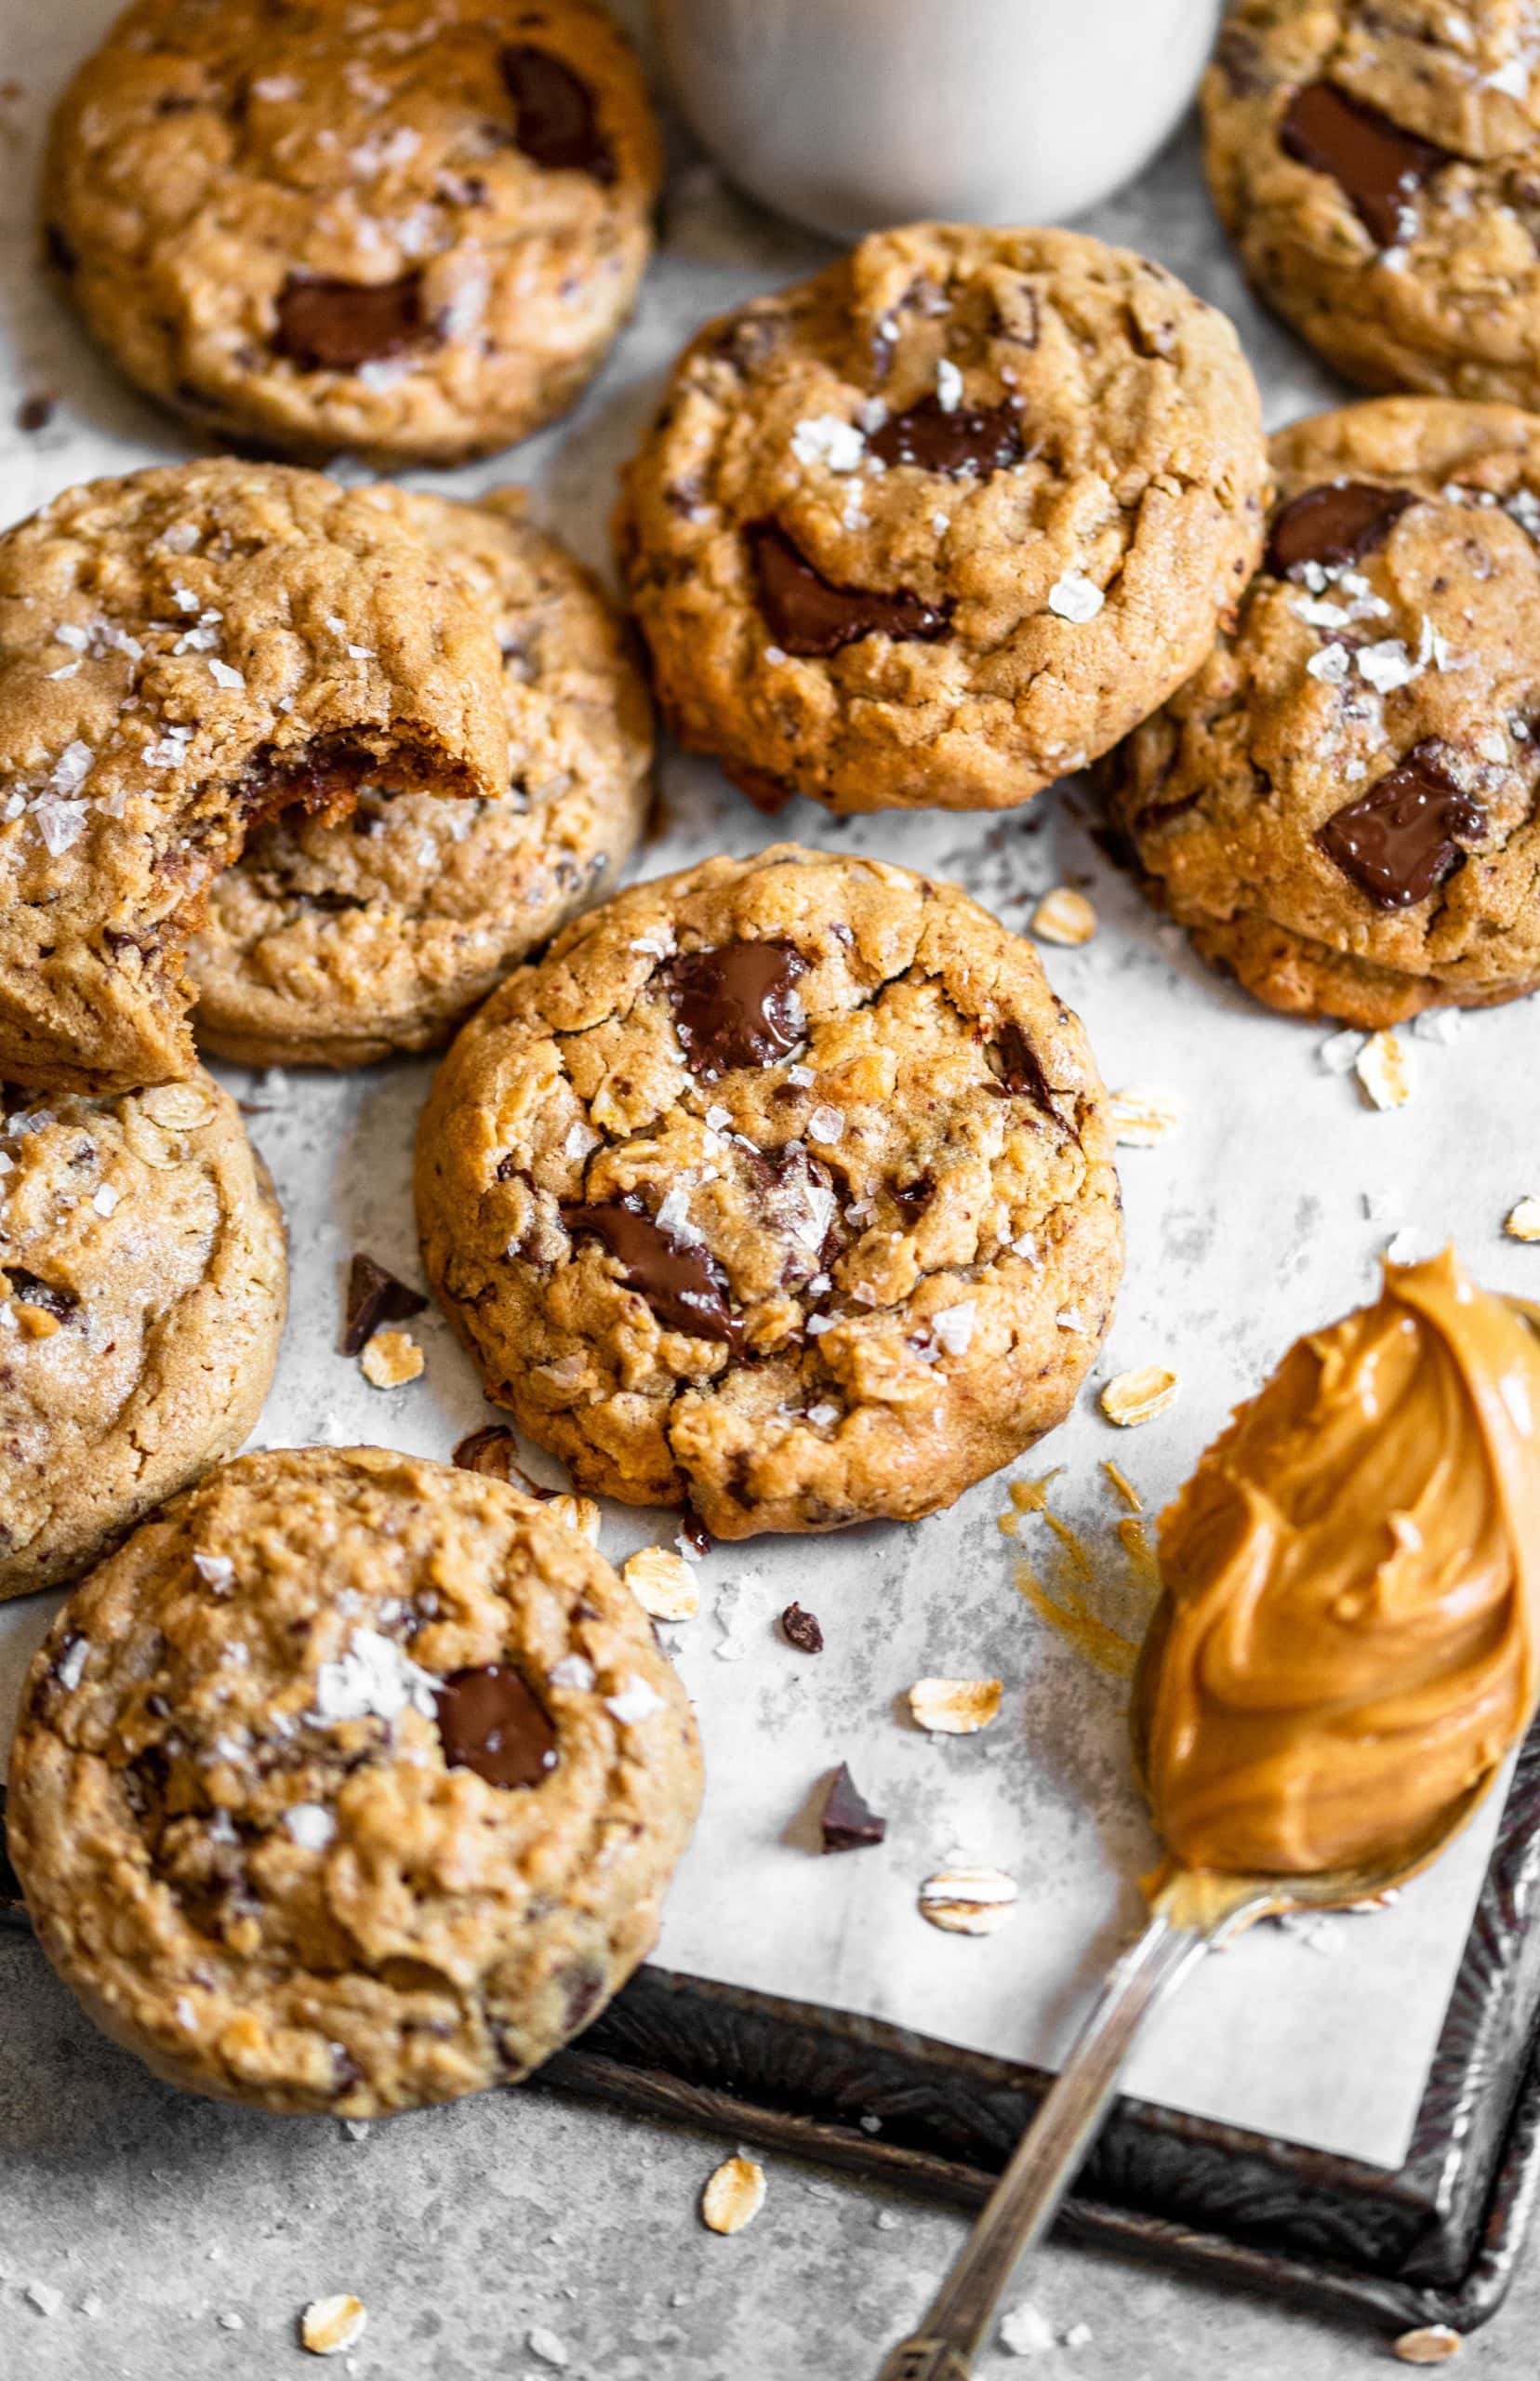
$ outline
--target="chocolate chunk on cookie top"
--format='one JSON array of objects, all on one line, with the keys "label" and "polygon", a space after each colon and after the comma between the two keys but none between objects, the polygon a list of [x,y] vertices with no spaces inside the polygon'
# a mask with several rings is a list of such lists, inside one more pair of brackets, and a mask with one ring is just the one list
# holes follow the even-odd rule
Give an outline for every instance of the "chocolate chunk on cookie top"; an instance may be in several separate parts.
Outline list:
[{"label": "chocolate chunk on cookie top", "polygon": [[219,459],[151,471],[70,490],[0,539],[0,1076],[31,1085],[107,1093],[187,1073],[192,1057],[180,951],[203,913],[209,885],[260,820],[288,807],[344,817],[365,784],[458,798],[505,799],[510,773],[504,670],[490,615],[400,513],[311,472]]},{"label": "chocolate chunk on cookie top", "polygon": [[134,381],[204,427],[306,457],[343,448],[389,460],[451,461],[510,444],[566,407],[596,367],[629,313],[648,253],[662,156],[638,60],[608,12],[586,0],[485,7],[477,0],[371,0],[366,7],[272,6],[265,0],[139,0],[76,74],[56,114],[44,190],[46,251],[94,334]]},{"label": "chocolate chunk on cookie top", "polygon": [[1495,4],[1463,11],[1415,0],[1386,8],[1357,0],[1235,0],[1202,92],[1208,175],[1218,210],[1260,292],[1344,374],[1368,387],[1540,405],[1540,347],[1533,328],[1540,294],[1540,41],[1525,9]]},{"label": "chocolate chunk on cookie top", "polygon": [[524,517],[522,493],[502,490],[473,505],[378,486],[363,493],[394,529],[421,542],[484,616],[499,649],[510,759],[501,799],[471,803],[399,790],[372,778],[345,821],[292,808],[255,830],[238,862],[215,881],[187,962],[198,993],[197,1034],[204,1048],[248,1063],[354,1065],[441,1043],[520,958],[612,887],[641,832],[649,797],[653,742],[650,704],[612,609],[591,577],[560,544]]},{"label": "chocolate chunk on cookie top", "polygon": [[383,1451],[312,1449],[246,1456],[164,1508],[76,1590],[33,1666],[12,1760],[7,1816],[12,1853],[44,1949],[97,2021],[171,2082],[282,2112],[386,2113],[520,2079],[593,2016],[654,1944],[663,1894],[700,1803],[700,1758],[686,1699],[634,1599],[587,1541],[501,1481]]},{"label": "chocolate chunk on cookie top", "polygon": [[1267,481],[1255,390],[1229,325],[1159,266],[1076,233],[922,225],[874,234],[818,277],[706,326],[681,359],[650,438],[626,474],[618,534],[621,564],[669,723],[684,743],[713,753],[760,803],[802,791],[842,812],[899,807],[999,808],[1016,804],[1108,748],[1196,667],[1256,561]]},{"label": "chocolate chunk on cookie top", "polygon": [[955,889],[886,865],[783,846],[630,889],[563,933],[541,963],[519,970],[465,1028],[441,1068],[418,1133],[417,1200],[427,1275],[498,1402],[532,1439],[565,1458],[579,1487],[641,1503],[680,1503],[721,1538],[922,1514],[945,1504],[1062,1420],[1101,1341],[1121,1272],[1122,1243],[1106,1099],[1078,1021],[1053,996],[1032,951]]},{"label": "chocolate chunk on cookie top", "polygon": [[1531,891],[1540,861],[1540,419],[1507,406],[1400,397],[1367,403],[1297,424],[1272,442],[1280,491],[1262,570],[1246,594],[1235,628],[1163,711],[1138,729],[1109,765],[1117,823],[1131,837],[1152,893],[1189,929],[1200,951],[1271,1004],[1377,1029],[1441,1001],[1482,1005],[1540,986],[1540,926]]},{"label": "chocolate chunk on cookie top", "polygon": [[256,1422],[272,1374],[285,1311],[286,1279],[283,1228],[270,1186],[230,1096],[205,1074],[111,1101],[0,1089],[0,1599],[63,1582],[95,1561],[154,1505],[236,1451]]}]

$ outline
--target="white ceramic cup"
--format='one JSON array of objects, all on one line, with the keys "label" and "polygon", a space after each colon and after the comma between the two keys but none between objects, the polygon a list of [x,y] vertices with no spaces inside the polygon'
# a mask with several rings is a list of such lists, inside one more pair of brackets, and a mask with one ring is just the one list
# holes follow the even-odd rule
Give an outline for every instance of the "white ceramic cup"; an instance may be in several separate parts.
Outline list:
[{"label": "white ceramic cup", "polygon": [[881,225],[927,219],[988,223],[1033,223],[1063,219],[1093,205],[1137,172],[1167,136],[1189,100],[1214,38],[1223,0],[653,0],[661,47],[675,96],[694,131],[728,177],[775,211],[842,240]]}]

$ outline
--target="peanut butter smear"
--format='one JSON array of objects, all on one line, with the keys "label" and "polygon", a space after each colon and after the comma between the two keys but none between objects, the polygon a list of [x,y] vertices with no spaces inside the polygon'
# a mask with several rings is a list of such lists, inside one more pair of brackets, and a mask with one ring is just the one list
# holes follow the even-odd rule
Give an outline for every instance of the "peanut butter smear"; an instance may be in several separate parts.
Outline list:
[{"label": "peanut butter smear", "polygon": [[1507,1300],[1475,1288],[1451,1249],[1425,1264],[1387,1267],[1379,1302],[1301,1340],[1207,1453],[1159,1524],[1165,1594],[1145,1650],[1137,1696],[1145,1774],[1155,1823],[1172,1855],[1184,1865],[1234,1872],[1313,1873],[1412,1847],[1431,1832],[1521,1735],[1535,1701],[1540,1605],[1540,1339]]}]

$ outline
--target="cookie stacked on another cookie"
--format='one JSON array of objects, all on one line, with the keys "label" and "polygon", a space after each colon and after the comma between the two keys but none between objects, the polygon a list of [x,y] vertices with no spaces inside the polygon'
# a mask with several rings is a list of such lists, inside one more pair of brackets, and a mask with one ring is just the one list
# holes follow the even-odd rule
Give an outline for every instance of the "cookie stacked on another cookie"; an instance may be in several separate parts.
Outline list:
[{"label": "cookie stacked on another cookie", "polygon": [[628,891],[561,935],[542,963],[518,971],[465,1028],[440,1071],[418,1132],[418,1204],[427,1274],[482,1369],[488,1391],[588,1489],[638,1502],[690,1502],[710,1531],[727,1538],[927,1514],[1016,1456],[1064,1417],[1103,1337],[1122,1268],[1121,1217],[1105,1096],[1079,1023],[1053,994],[1030,949],[955,889],[880,863],[779,845],[746,862],[720,859]]},{"label": "cookie stacked on another cookie", "polygon": [[1392,8],[1360,0],[1234,0],[1202,90],[1208,176],[1217,209],[1256,288],[1343,374],[1370,387],[1540,406],[1540,35],[1526,8],[1502,4],[1454,9],[1436,0],[1398,0]]},{"label": "cookie stacked on another cookie", "polygon": [[387,460],[453,461],[519,439],[564,408],[593,373],[628,314],[651,246],[650,212],[661,177],[661,147],[636,59],[613,20],[590,0],[441,0],[429,11],[408,0],[314,7],[291,0],[139,0],[75,76],[55,117],[44,193],[48,253],[90,328],[132,380],[205,429],[305,457],[348,448]]},{"label": "cookie stacked on another cookie", "polygon": [[682,357],[651,437],[626,474],[618,537],[623,574],[653,660],[661,709],[683,743],[718,755],[730,775],[768,807],[799,791],[843,812],[923,806],[991,809],[1014,805],[1106,750],[1195,668],[1255,564],[1268,483],[1256,392],[1231,326],[1158,265],[1071,233],[920,225],[874,234],[816,278],[706,326]]},{"label": "cookie stacked on another cookie", "polygon": [[1540,418],[1506,406],[1403,397],[1366,403],[1297,424],[1272,441],[1280,491],[1262,569],[1245,596],[1237,626],[1162,712],[1137,729],[1109,765],[1113,807],[1153,894],[1189,932],[1198,951],[1274,1007],[1378,1029],[1440,1003],[1489,1005],[1540,988],[1540,916],[1533,900],[1540,836]]},{"label": "cookie stacked on another cookie", "polygon": [[11,1851],[44,1949],[99,2024],[179,2086],[277,2110],[368,2117],[517,2080],[591,2018],[653,1945],[664,1890],[701,1798],[698,1746],[684,1694],[633,1597],[586,1542],[503,1483],[381,1450],[311,1450],[247,1456],[169,1504],[75,1592],[34,1662],[11,1761],[8,1816]]}]

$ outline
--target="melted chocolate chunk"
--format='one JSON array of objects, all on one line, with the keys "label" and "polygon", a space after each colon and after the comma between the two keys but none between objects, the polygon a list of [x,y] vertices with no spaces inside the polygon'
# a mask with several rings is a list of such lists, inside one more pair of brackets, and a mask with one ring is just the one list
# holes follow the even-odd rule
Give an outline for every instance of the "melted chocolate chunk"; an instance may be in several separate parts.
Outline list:
[{"label": "melted chocolate chunk", "polygon": [[704,1558],[712,1548],[711,1535],[687,1497],[681,1510],[681,1523],[680,1536],[697,1556]]},{"label": "melted chocolate chunk", "polygon": [[426,1297],[409,1288],[368,1256],[355,1253],[350,1265],[341,1350],[345,1355],[357,1355],[381,1324],[405,1321],[422,1312],[428,1304]]},{"label": "melted chocolate chunk", "polygon": [[1463,862],[1462,844],[1477,840],[1487,831],[1487,812],[1457,785],[1440,758],[1440,745],[1430,738],[1416,744],[1399,765],[1371,787],[1366,793],[1334,815],[1317,833],[1317,844],[1377,908],[1389,911],[1410,908],[1423,900]]},{"label": "melted chocolate chunk", "polygon": [[1013,1018],[1002,1027],[994,1039],[1002,1068],[1000,1082],[1008,1095],[1029,1097],[1043,1112],[1058,1121],[1052,1093],[1039,1059],[1023,1028]]},{"label": "melted chocolate chunk", "polygon": [[985,477],[1023,461],[1026,452],[1018,413],[1013,406],[944,408],[934,392],[902,412],[890,417],[868,440],[870,451],[888,465],[908,464],[951,477]]},{"label": "melted chocolate chunk", "polygon": [[517,1670],[506,1665],[493,1664],[453,1672],[434,1694],[435,1712],[447,1764],[470,1768],[490,1785],[507,1789],[535,1787],[557,1765],[556,1727]]},{"label": "melted chocolate chunk", "polygon": [[564,1204],[560,1211],[564,1227],[573,1237],[586,1234],[598,1238],[620,1266],[626,1285],[643,1297],[662,1326],[697,1337],[737,1346],[742,1325],[730,1310],[726,1275],[703,1244],[684,1241],[654,1220],[638,1194],[627,1193],[610,1203]]},{"label": "melted chocolate chunk", "polygon": [[503,81],[517,112],[513,140],[519,151],[544,168],[579,170],[604,185],[613,184],[617,175],[613,151],[599,127],[592,92],[563,60],[532,45],[511,45],[503,50],[500,62]]},{"label": "melted chocolate chunk", "polygon": [[1359,560],[1382,546],[1399,515],[1419,499],[1412,490],[1344,480],[1308,489],[1281,508],[1270,525],[1263,568],[1281,579],[1304,565],[1343,565]]},{"label": "melted chocolate chunk", "polygon": [[819,1820],[825,1852],[840,1852],[880,1844],[885,1837],[886,1819],[873,1812],[856,1789],[847,1764],[842,1763],[831,1781]]},{"label": "melted chocolate chunk", "polygon": [[[1203,790],[1166,801],[1153,801],[1145,805],[1135,813],[1133,822],[1135,833],[1140,835],[1158,830],[1171,820],[1193,809],[1203,798]],[[1137,868],[1138,857],[1135,851],[1131,864]]]},{"label": "melted chocolate chunk", "polygon": [[423,315],[420,272],[413,271],[389,283],[359,284],[338,278],[290,275],[279,298],[272,349],[305,371],[356,372],[363,365],[393,357],[424,337],[428,327]]},{"label": "melted chocolate chunk", "polygon": [[816,1617],[794,1601],[781,1614],[781,1628],[788,1641],[798,1649],[809,1655],[816,1655],[824,1649],[824,1640],[821,1627]]},{"label": "melted chocolate chunk", "polygon": [[934,1177],[926,1173],[906,1183],[890,1185],[891,1193],[906,1222],[912,1223],[923,1213],[934,1194],[936,1187]]},{"label": "melted chocolate chunk", "polygon": [[525,1473],[516,1458],[516,1438],[508,1426],[488,1425],[463,1438],[453,1449],[451,1460],[455,1467],[503,1481],[544,1502],[560,1492],[538,1485]]},{"label": "melted chocolate chunk", "polygon": [[950,606],[930,605],[907,589],[889,592],[837,586],[822,577],[774,520],[762,520],[746,529],[762,612],[777,645],[786,653],[803,658],[827,658],[868,635],[882,634],[896,640],[933,641],[947,631]]},{"label": "melted chocolate chunk", "polygon": [[80,1302],[77,1295],[69,1289],[50,1284],[27,1269],[8,1264],[0,1272],[0,1280],[8,1281],[9,1294],[19,1301],[46,1312],[61,1323],[77,1310]]},{"label": "melted chocolate chunk", "polygon": [[1285,153],[1308,166],[1334,177],[1378,246],[1395,246],[1402,232],[1402,215],[1418,188],[1451,159],[1450,153],[1404,129],[1381,112],[1324,80],[1297,90],[1282,118],[1279,138]]},{"label": "melted chocolate chunk", "polygon": [[778,940],[737,942],[679,956],[661,971],[687,1064],[697,1078],[710,1083],[734,1069],[768,1067],[786,1056],[803,1038],[804,1019],[794,988],[809,964],[793,945]]}]

